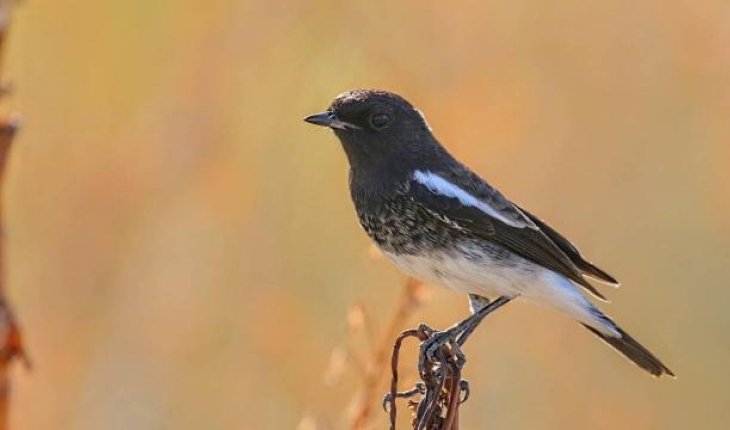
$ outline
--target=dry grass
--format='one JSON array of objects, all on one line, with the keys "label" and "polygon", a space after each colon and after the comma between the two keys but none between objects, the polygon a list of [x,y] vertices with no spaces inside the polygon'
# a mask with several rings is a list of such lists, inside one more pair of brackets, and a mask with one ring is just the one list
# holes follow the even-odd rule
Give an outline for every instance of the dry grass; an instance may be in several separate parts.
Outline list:
[{"label": "dry grass", "polygon": [[[23,350],[20,331],[12,309],[5,298],[4,285],[4,274],[3,243],[4,235],[0,234],[0,430],[8,429],[8,418],[10,395],[10,386],[9,367],[15,359],[19,358],[28,364],[28,360]],[[19,126],[18,116],[11,114],[0,117],[0,195],[3,188],[5,167],[11,146]],[[11,0],[0,0],[0,59],[5,44],[12,6]],[[3,220],[2,204],[0,202],[0,233],[2,232]],[[7,95],[7,86],[3,84],[0,93],[0,97]]]},{"label": "dry grass", "polygon": [[362,394],[353,410],[351,430],[363,430],[371,427],[374,416],[373,411],[378,410],[378,405],[382,404],[383,386],[389,371],[389,359],[392,341],[404,327],[415,310],[421,305],[423,296],[423,285],[415,279],[409,278],[404,287],[398,304],[394,313],[380,337],[378,342],[369,357],[362,373]]}]

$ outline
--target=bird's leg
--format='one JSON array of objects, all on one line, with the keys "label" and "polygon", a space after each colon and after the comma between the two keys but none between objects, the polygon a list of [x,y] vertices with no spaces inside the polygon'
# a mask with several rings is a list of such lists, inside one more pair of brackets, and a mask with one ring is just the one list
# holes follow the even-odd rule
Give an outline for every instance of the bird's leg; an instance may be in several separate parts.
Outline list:
[{"label": "bird's leg", "polygon": [[[486,297],[475,294],[469,294],[469,306],[472,313],[473,314],[477,312],[484,307],[490,304],[490,300]],[[461,333],[456,340],[459,345],[463,345],[468,337],[469,337],[478,326],[482,320],[480,320],[474,324],[468,329]]]},{"label": "bird's leg", "polygon": [[469,304],[470,310],[473,314],[482,308],[490,303],[490,300],[486,297],[475,294],[469,294]]},{"label": "bird's leg", "polygon": [[459,347],[465,342],[467,338],[484,318],[489,314],[500,307],[508,303],[512,299],[502,296],[494,301],[487,304],[465,319],[445,331],[432,333],[430,337],[421,344],[421,361],[433,361],[436,352],[443,346],[449,344],[450,348],[454,351],[454,356],[460,361],[464,361],[463,354],[461,354]]},{"label": "bird's leg", "polygon": [[[465,339],[464,335],[468,336],[479,324],[487,315],[511,301],[512,300],[504,295],[489,303],[488,299],[478,296],[477,303],[481,305],[472,315],[457,324],[446,331],[452,333],[452,336],[458,336]],[[465,342],[460,342],[459,345],[461,345]]]}]

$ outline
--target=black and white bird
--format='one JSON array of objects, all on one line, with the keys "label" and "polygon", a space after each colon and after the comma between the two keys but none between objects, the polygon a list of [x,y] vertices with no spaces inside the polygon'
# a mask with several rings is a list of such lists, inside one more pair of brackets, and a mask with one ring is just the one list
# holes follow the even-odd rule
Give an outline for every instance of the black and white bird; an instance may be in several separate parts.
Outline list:
[{"label": "black and white bird", "polygon": [[512,202],[452,156],[435,138],[423,115],[401,96],[383,90],[355,90],[338,95],[326,111],[305,118],[306,122],[331,128],[340,140],[350,163],[350,192],[362,227],[387,257],[408,274],[425,281],[440,284],[470,295],[472,312],[476,312],[491,300],[500,305],[518,297],[551,307],[573,318],[633,362],[655,376],[674,375],[663,363],[604,314],[585,296],[584,291],[603,301],[604,297],[586,278],[617,286],[617,280],[584,258],[573,244],[539,218]]}]

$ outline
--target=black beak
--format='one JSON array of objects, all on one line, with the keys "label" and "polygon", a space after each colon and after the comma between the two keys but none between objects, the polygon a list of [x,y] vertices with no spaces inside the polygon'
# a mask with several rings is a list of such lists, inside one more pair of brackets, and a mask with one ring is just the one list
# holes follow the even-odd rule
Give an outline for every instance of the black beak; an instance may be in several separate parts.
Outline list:
[{"label": "black beak", "polygon": [[319,113],[304,118],[304,121],[315,125],[327,127],[335,129],[346,130],[361,129],[358,126],[339,120],[332,112],[327,111]]},{"label": "black beak", "polygon": [[311,115],[304,118],[304,121],[312,124],[322,126],[329,127],[331,123],[334,119],[334,115],[330,112],[327,111]]}]

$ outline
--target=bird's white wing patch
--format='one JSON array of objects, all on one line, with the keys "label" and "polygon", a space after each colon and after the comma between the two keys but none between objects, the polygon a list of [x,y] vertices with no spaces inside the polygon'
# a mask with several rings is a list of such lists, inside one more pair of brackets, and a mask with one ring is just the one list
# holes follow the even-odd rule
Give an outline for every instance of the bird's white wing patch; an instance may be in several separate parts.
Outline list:
[{"label": "bird's white wing patch", "polygon": [[489,205],[488,203],[478,198],[455,184],[432,172],[426,171],[415,171],[413,175],[414,180],[428,188],[432,192],[444,196],[458,199],[461,204],[479,209],[486,214],[506,224],[517,228],[532,227],[530,223],[520,220],[516,220],[504,215],[498,210]]}]

